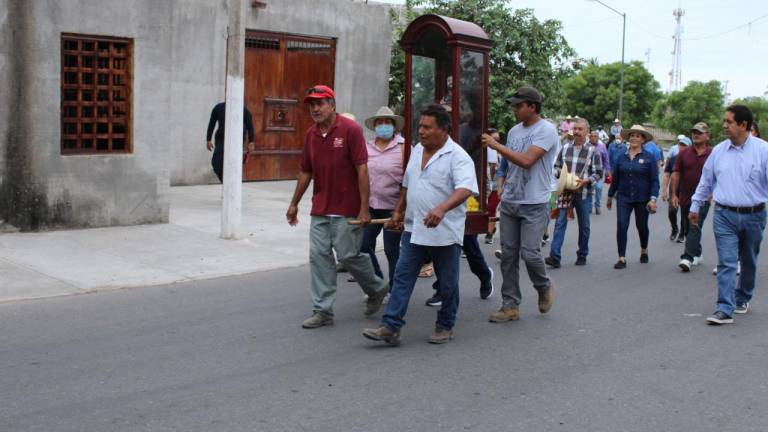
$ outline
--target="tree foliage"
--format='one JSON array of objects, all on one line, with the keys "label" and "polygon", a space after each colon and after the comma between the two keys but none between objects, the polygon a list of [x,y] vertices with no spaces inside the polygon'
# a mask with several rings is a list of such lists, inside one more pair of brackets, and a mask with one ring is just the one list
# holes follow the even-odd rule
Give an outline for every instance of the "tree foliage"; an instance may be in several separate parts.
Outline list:
[{"label": "tree foliage", "polygon": [[[567,114],[576,115],[588,119],[593,126],[602,124],[607,128],[617,116],[620,91],[620,78],[621,62],[600,65],[595,62],[590,62],[577,73],[564,81],[563,86]],[[650,72],[638,60],[630,63],[625,63],[624,74],[624,90],[622,124],[626,127],[648,121],[655,104],[661,96],[658,83]]]},{"label": "tree foliage", "polygon": [[691,81],[681,90],[672,92],[657,102],[653,112],[653,119],[657,126],[677,134],[689,134],[691,128],[695,123],[705,121],[710,127],[712,143],[718,142],[724,137],[721,126],[724,109],[724,96],[720,82],[716,80],[707,82]]},{"label": "tree foliage", "polygon": [[404,81],[404,56],[398,42],[406,25],[422,13],[433,13],[475,23],[485,30],[494,45],[489,56],[490,76],[489,125],[501,129],[510,128],[516,121],[505,100],[518,86],[529,85],[538,88],[544,99],[543,110],[545,114],[557,114],[561,112],[564,99],[560,84],[562,79],[573,74],[575,53],[563,36],[561,23],[556,20],[539,21],[530,9],[513,9],[507,0],[407,0],[402,15],[393,14],[396,30],[392,53],[390,76],[390,106],[401,108],[403,103]]},{"label": "tree foliage", "polygon": [[735,100],[733,104],[742,104],[748,106],[753,113],[754,118],[757,122],[761,130],[761,134],[765,140],[768,135],[768,98],[753,96]]}]

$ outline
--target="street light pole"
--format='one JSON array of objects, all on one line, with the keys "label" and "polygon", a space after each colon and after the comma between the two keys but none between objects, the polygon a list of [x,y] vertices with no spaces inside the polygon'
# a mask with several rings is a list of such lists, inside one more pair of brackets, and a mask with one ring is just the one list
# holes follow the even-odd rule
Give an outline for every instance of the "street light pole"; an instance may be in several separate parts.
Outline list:
[{"label": "street light pole", "polygon": [[621,12],[608,5],[600,0],[590,0],[596,2],[607,8],[617,14],[622,16],[623,20],[622,41],[622,53],[621,57],[620,80],[620,86],[619,105],[617,117],[620,121],[622,119],[623,109],[624,83],[625,52],[626,21],[626,13]]}]

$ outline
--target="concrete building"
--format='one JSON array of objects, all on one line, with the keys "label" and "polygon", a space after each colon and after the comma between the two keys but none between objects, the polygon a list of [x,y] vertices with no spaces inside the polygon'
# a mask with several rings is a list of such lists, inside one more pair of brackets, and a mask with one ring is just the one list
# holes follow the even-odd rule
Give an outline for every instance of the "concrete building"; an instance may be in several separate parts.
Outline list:
[{"label": "concrete building", "polygon": [[[0,0],[0,175],[0,219],[25,230],[167,222],[169,210],[168,189],[173,185],[205,184],[217,181],[210,167],[210,155],[205,146],[206,128],[212,106],[223,100],[225,75],[227,0]],[[256,124],[257,155],[250,156],[246,176],[267,173],[262,179],[291,178],[297,156],[295,137],[302,134],[309,118],[298,93],[319,82],[330,82],[336,88],[338,109],[363,117],[387,102],[391,31],[387,6],[348,0],[261,0],[248,10],[246,53],[246,100]]]}]

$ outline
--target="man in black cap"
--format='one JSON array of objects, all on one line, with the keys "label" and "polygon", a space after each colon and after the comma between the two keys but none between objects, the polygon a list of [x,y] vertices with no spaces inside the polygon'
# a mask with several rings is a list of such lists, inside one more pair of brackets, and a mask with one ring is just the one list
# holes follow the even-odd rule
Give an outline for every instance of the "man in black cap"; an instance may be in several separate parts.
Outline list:
[{"label": "man in black cap", "polygon": [[483,144],[497,151],[508,162],[500,207],[501,241],[502,246],[501,267],[503,275],[502,296],[503,300],[502,307],[488,318],[492,322],[504,322],[518,320],[521,297],[519,281],[519,259],[524,261],[530,278],[538,294],[538,305],[541,313],[548,313],[555,297],[553,285],[547,273],[541,250],[541,238],[548,221],[554,161],[560,150],[558,134],[554,125],[540,117],[542,101],[539,91],[531,87],[521,87],[508,101],[519,123],[508,132],[506,146],[499,143],[486,133],[482,136]]}]

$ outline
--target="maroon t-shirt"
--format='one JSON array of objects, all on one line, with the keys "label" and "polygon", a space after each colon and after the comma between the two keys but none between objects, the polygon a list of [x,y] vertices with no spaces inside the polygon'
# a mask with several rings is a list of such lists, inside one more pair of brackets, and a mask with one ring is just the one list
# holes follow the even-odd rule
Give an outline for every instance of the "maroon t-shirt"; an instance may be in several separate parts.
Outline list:
[{"label": "maroon t-shirt", "polygon": [[691,203],[691,198],[695,192],[702,174],[703,167],[711,152],[711,148],[707,146],[700,156],[692,145],[678,152],[673,170],[679,173],[678,196],[680,205],[687,205]]},{"label": "maroon t-shirt", "polygon": [[361,206],[356,167],[367,163],[368,157],[365,141],[361,128],[353,121],[337,114],[336,120],[324,138],[317,125],[312,126],[306,133],[300,165],[302,171],[312,173],[313,183],[313,191],[311,215],[321,216],[334,215],[349,217],[358,216]]}]

